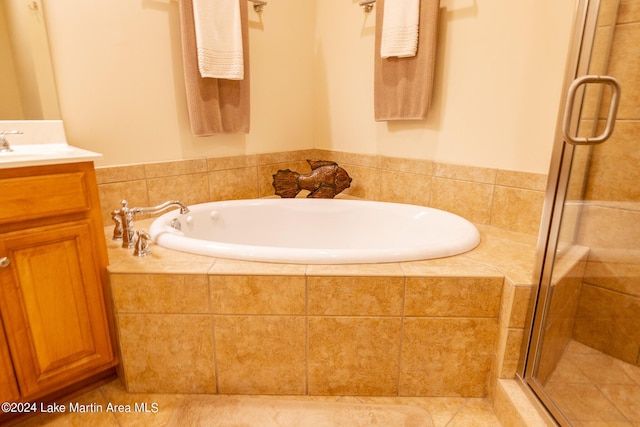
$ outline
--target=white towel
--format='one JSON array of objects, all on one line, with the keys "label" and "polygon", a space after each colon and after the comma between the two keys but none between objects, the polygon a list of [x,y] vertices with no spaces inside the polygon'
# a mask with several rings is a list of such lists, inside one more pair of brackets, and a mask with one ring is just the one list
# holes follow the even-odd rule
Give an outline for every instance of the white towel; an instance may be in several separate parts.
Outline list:
[{"label": "white towel", "polygon": [[244,76],[243,50],[239,0],[193,0],[194,20],[198,61],[198,67],[203,78],[215,78],[235,80],[242,80]]},{"label": "white towel", "polygon": [[385,0],[383,7],[384,12],[381,39],[380,55],[382,58],[397,57],[411,57],[416,55],[418,40],[420,0]]}]

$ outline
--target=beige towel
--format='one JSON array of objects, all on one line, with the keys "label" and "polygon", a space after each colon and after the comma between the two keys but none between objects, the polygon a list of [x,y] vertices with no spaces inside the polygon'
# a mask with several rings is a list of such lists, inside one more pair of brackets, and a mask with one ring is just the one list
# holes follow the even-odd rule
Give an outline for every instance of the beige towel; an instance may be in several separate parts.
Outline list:
[{"label": "beige towel", "polygon": [[382,58],[395,57],[408,57],[415,56],[417,49],[418,41],[420,0],[385,0],[384,6],[380,54]]},{"label": "beige towel", "polygon": [[238,0],[192,0],[193,8],[197,50],[199,69],[202,77],[217,78],[223,78],[235,80],[243,80],[243,68],[242,23],[240,15],[240,8]]},{"label": "beige towel", "polygon": [[412,57],[400,58],[394,57],[382,59],[379,53],[381,46],[381,36],[384,14],[383,0],[377,0],[375,49],[374,62],[374,116],[376,121],[401,120],[422,120],[426,118],[431,102],[433,86],[438,29],[439,0],[421,0],[420,5],[419,38],[416,55]]},{"label": "beige towel", "polygon": [[244,78],[240,80],[235,80],[208,78],[201,77],[197,59],[195,29],[192,0],[180,0],[180,13],[185,84],[189,116],[192,132],[196,136],[203,136],[219,134],[248,133],[250,121],[249,88],[249,64],[248,11],[247,0],[239,0],[242,29],[242,34],[244,69]]}]

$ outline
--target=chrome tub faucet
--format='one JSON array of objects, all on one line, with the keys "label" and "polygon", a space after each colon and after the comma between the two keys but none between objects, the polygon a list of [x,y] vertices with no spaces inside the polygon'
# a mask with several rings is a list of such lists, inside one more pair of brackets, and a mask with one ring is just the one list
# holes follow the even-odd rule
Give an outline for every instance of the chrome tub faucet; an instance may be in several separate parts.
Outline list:
[{"label": "chrome tub faucet", "polygon": [[122,248],[134,248],[136,243],[137,237],[135,232],[133,220],[135,215],[146,214],[153,214],[161,212],[171,207],[180,207],[180,214],[186,214],[190,212],[187,206],[181,202],[176,200],[166,202],[154,207],[133,208],[129,208],[127,200],[121,200],[122,207],[118,210],[114,210],[111,215],[115,223],[113,238],[115,240],[122,240]]}]

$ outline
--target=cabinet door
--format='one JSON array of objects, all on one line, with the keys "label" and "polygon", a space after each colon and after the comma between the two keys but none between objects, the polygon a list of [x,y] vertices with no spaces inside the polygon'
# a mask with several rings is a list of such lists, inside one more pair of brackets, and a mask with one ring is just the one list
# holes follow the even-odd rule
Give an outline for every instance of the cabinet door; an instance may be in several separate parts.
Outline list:
[{"label": "cabinet door", "polygon": [[[0,402],[14,402],[19,400],[19,392],[15,378],[12,362],[7,345],[3,326],[0,318]],[[0,416],[2,415],[2,411],[0,409]]]},{"label": "cabinet door", "polygon": [[8,233],[0,236],[0,257],[5,256],[10,260],[10,266],[0,269],[0,308],[17,379],[23,398],[36,397],[50,391],[75,382],[96,373],[114,360],[109,333],[99,269],[96,267],[90,223],[84,220]]}]

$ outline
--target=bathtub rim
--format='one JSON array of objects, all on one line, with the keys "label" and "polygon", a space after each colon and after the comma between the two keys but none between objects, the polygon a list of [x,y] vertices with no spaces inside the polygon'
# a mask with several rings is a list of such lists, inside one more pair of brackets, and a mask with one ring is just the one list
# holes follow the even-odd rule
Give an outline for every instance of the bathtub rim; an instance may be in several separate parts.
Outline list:
[{"label": "bathtub rim", "polygon": [[[445,250],[425,247],[419,249],[413,248],[355,249],[326,250],[267,246],[252,246],[240,244],[208,241],[184,236],[169,227],[169,222],[176,217],[176,211],[170,211],[154,219],[149,229],[149,233],[156,244],[164,248],[186,253],[233,260],[285,264],[316,264],[323,265],[373,264],[417,261],[444,258],[463,254],[476,248],[481,240],[479,229],[473,223],[459,215],[439,209],[420,205],[402,203],[343,198],[331,199],[286,198],[270,198],[259,198],[215,201],[189,205],[190,208],[219,204],[266,203],[351,203],[363,205],[374,204],[396,205],[444,213],[450,216],[460,223],[467,233],[466,242],[451,242]],[[188,247],[194,241],[198,241],[198,251]]]}]

